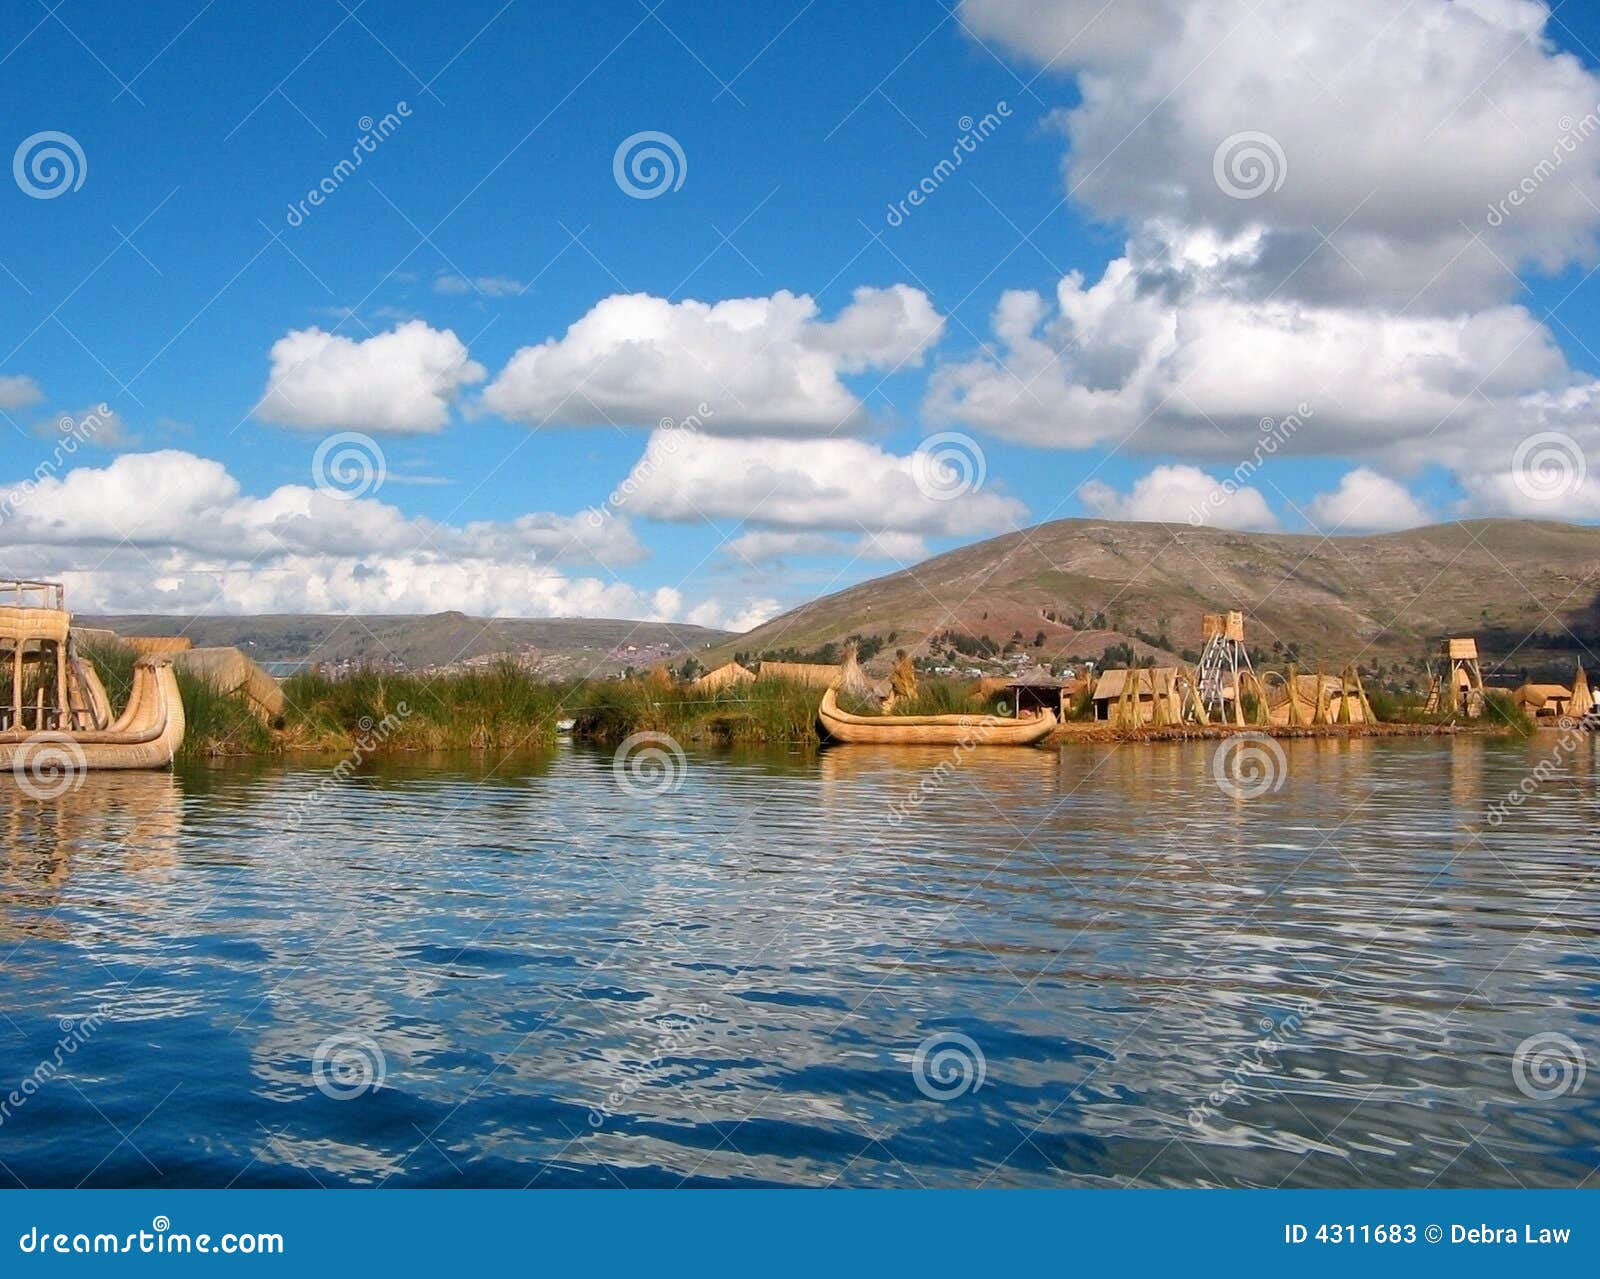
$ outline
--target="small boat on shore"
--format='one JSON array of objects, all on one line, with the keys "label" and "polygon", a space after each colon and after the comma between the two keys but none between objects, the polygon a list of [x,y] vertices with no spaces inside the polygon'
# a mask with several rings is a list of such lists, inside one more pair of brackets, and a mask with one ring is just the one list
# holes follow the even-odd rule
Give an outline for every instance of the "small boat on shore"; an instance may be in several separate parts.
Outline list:
[{"label": "small boat on shore", "polygon": [[825,740],[839,743],[986,746],[1025,746],[1039,743],[1057,727],[1057,716],[1049,709],[1015,718],[992,715],[947,714],[943,715],[856,715],[838,708],[835,688],[826,690],[818,710],[818,724]]}]

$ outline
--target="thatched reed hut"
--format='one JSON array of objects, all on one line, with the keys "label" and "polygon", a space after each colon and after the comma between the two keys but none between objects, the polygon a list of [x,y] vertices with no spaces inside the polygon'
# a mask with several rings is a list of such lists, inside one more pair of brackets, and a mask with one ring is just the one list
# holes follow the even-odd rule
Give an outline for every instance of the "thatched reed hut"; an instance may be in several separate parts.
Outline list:
[{"label": "thatched reed hut", "polygon": [[1570,714],[1573,700],[1573,690],[1557,684],[1541,683],[1525,683],[1514,690],[1513,698],[1517,707],[1536,721],[1560,719]]},{"label": "thatched reed hut", "polygon": [[691,688],[700,692],[714,692],[732,686],[756,682],[756,674],[737,662],[730,661],[701,675],[691,683]]},{"label": "thatched reed hut", "polygon": [[1063,722],[1070,716],[1072,695],[1067,682],[1056,678],[1042,668],[1037,668],[1009,681],[1004,690],[1014,715],[1020,716],[1027,712],[1049,709]]},{"label": "thatched reed hut", "polygon": [[1119,723],[1125,716],[1136,722],[1126,726],[1142,724],[1177,724],[1183,719],[1183,690],[1179,682],[1178,667],[1151,667],[1147,668],[1113,668],[1101,672],[1094,688],[1093,701],[1096,721]]}]

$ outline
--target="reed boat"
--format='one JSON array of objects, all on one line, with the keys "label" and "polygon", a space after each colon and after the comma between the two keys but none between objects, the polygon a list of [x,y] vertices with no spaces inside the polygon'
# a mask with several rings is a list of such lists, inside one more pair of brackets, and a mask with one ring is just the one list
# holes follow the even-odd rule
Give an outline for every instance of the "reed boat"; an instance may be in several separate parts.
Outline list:
[{"label": "reed boat", "polygon": [[1003,745],[1024,746],[1039,743],[1055,729],[1059,720],[1050,709],[1016,718],[987,715],[950,714],[942,715],[857,715],[839,709],[835,689],[826,690],[818,710],[818,723],[825,740],[840,743],[987,746]]},{"label": "reed boat", "polygon": [[61,584],[36,582],[0,582],[0,773],[11,772],[23,784],[88,769],[152,769],[169,767],[184,738],[186,719],[172,659],[165,655],[147,655],[136,660],[128,702],[116,715],[94,666],[78,654]]}]

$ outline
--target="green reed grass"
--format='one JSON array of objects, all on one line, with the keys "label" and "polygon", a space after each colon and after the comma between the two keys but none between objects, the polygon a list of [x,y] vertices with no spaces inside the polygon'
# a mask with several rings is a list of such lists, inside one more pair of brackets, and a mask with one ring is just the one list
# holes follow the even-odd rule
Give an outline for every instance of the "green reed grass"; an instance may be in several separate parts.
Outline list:
[{"label": "green reed grass", "polygon": [[376,734],[381,749],[392,751],[459,748],[506,749],[546,744],[554,739],[556,721],[564,716],[565,686],[539,681],[510,661],[482,668],[431,676],[377,671],[358,672],[336,680],[317,673],[296,674],[283,683],[288,731],[293,744],[337,748],[359,737],[370,741]]}]

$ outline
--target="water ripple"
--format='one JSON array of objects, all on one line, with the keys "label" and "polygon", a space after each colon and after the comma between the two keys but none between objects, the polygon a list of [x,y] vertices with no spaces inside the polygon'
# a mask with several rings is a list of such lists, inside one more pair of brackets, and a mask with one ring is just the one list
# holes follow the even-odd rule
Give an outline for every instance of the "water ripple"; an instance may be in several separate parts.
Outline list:
[{"label": "water ripple", "polygon": [[[1600,1072],[1600,918],[1594,757],[1586,746],[1498,825],[1487,814],[1548,752],[1548,744],[1444,740],[1287,743],[1284,789],[1250,801],[1220,793],[1207,744],[972,752],[954,769],[937,748],[691,754],[678,792],[643,800],[617,785],[608,754],[573,748],[517,760],[441,758],[380,765],[341,782],[311,765],[192,769],[174,776],[101,774],[49,804],[0,795],[0,941],[8,979],[0,1080],[29,1084],[0,1116],[5,1165],[28,1185],[126,1185],[1576,1185],[1600,1159],[1600,1077],[1547,1100],[1518,1089],[1520,1044],[1557,1033]],[[371,1078],[326,1075],[338,1061],[367,1061]]]}]

